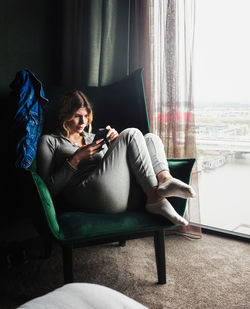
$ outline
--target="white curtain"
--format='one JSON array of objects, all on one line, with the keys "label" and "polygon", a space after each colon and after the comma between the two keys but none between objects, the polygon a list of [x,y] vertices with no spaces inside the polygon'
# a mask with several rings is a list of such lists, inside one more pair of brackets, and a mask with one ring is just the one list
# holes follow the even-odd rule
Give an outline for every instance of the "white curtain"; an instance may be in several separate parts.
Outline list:
[{"label": "white curtain", "polygon": [[[196,157],[194,116],[192,83],[194,34],[195,34],[195,0],[150,0],[150,37],[151,71],[150,81],[151,95],[150,99],[151,111],[154,111],[153,121],[151,121],[151,130],[161,137],[165,145],[166,152],[168,157],[178,157],[185,158]],[[186,216],[191,221],[191,225],[188,230],[195,229],[200,222],[198,186],[198,176],[194,167],[192,178],[192,183],[197,193],[197,198],[190,201]]]}]

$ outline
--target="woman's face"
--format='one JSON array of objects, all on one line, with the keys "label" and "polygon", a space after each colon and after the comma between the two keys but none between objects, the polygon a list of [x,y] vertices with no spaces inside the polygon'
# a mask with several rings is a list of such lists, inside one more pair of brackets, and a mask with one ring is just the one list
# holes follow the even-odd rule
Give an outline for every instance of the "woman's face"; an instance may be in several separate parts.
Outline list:
[{"label": "woman's face", "polygon": [[66,124],[70,132],[70,134],[78,133],[80,134],[88,124],[88,113],[86,108],[84,107],[82,107],[78,109],[73,116],[72,119],[67,121]]}]

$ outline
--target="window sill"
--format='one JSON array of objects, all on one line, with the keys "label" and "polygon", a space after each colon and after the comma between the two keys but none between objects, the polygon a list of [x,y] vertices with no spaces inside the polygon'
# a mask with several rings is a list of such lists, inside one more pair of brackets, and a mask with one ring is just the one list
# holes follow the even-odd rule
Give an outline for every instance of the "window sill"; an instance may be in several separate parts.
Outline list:
[{"label": "window sill", "polygon": [[221,229],[214,227],[205,225],[201,225],[202,231],[202,233],[207,233],[216,235],[225,237],[232,238],[243,241],[250,242],[250,235],[245,234],[237,232]]}]

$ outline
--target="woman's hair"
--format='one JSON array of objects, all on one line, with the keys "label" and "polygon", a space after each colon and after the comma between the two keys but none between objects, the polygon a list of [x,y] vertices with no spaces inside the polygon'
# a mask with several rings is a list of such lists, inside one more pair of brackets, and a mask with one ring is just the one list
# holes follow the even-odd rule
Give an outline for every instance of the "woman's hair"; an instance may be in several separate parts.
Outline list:
[{"label": "woman's hair", "polygon": [[93,113],[91,105],[88,99],[84,93],[78,90],[76,90],[65,94],[62,98],[59,111],[59,117],[60,129],[63,135],[68,136],[69,134],[69,129],[67,126],[67,122],[72,119],[75,113],[78,109],[83,107],[87,109],[88,115],[88,130],[90,133],[92,128],[91,124],[93,119]]}]

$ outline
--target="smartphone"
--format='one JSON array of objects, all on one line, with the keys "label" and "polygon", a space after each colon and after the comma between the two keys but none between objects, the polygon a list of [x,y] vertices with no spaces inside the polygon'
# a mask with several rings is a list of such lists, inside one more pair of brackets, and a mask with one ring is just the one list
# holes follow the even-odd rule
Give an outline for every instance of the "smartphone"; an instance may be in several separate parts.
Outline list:
[{"label": "smartphone", "polygon": [[108,129],[104,128],[99,128],[98,131],[95,136],[93,142],[100,139],[103,139],[106,144],[109,145],[109,140],[107,136],[107,135],[109,131]]}]

